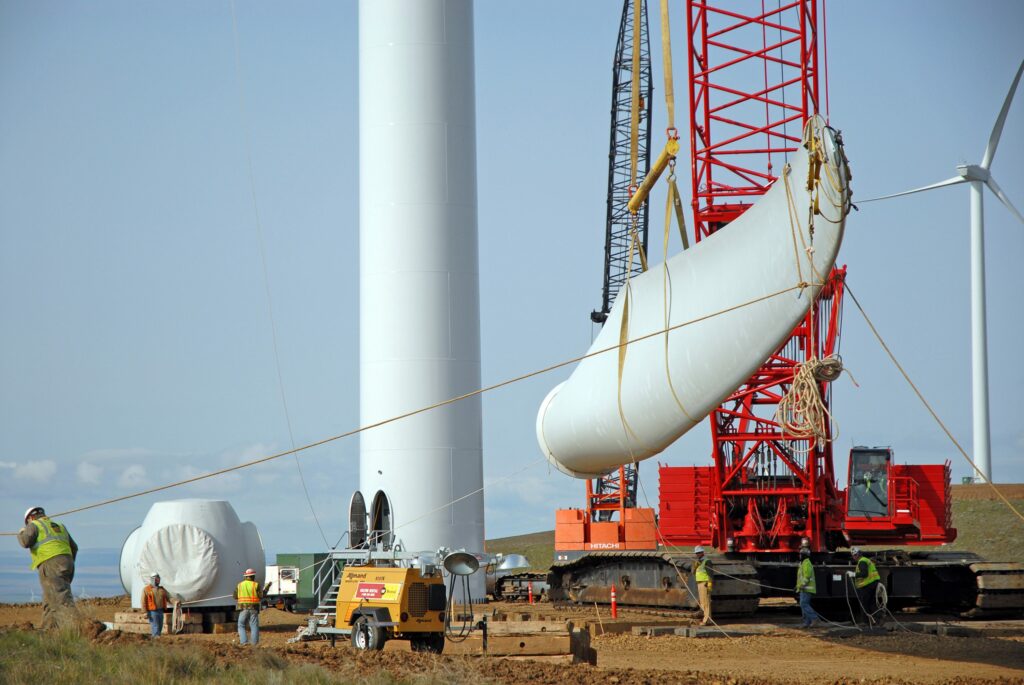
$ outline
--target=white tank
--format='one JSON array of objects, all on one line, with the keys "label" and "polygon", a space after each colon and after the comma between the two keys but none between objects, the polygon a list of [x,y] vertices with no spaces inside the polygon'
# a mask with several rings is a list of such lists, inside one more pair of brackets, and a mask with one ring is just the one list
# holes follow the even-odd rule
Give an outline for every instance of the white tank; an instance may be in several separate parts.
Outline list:
[{"label": "white tank", "polygon": [[160,573],[162,586],[172,595],[193,607],[229,606],[234,604],[232,594],[248,567],[256,571],[256,580],[263,586],[265,573],[265,555],[262,540],[255,525],[250,522],[241,522],[229,502],[217,500],[185,499],[154,503],[140,527],[129,535],[122,548],[120,560],[121,585],[131,597],[133,607],[141,609],[143,589],[153,572]]},{"label": "white tank", "polygon": [[[582,478],[598,477],[626,463],[656,455],[704,418],[751,375],[785,341],[818,294],[819,285],[788,293],[671,331],[666,352],[665,334],[659,334],[628,346],[622,374],[620,401],[619,354],[615,350],[582,360],[567,381],[553,388],[541,405],[535,426],[540,447],[551,463],[566,474]],[[588,351],[593,352],[618,346],[625,299],[629,297],[629,340],[634,340],[778,292],[802,282],[820,283],[833,267],[843,235],[849,191],[845,157],[832,131],[816,116],[809,124],[819,133],[825,158],[818,193],[821,214],[813,218],[813,241],[810,233],[807,149],[801,148],[789,156],[788,184],[782,177],[755,204],[726,228],[630,281],[629,291],[621,290],[606,323]],[[804,248],[813,245],[812,257]]]},{"label": "white tank", "polygon": [[[471,0],[361,0],[359,7],[360,205],[360,421],[364,426],[480,388],[480,354],[476,176],[473,7]],[[481,402],[476,397],[365,432],[360,435],[360,489],[368,499],[383,491],[389,500],[396,541],[409,551],[434,551],[442,547],[483,552]],[[473,591],[483,596],[482,573]]]}]

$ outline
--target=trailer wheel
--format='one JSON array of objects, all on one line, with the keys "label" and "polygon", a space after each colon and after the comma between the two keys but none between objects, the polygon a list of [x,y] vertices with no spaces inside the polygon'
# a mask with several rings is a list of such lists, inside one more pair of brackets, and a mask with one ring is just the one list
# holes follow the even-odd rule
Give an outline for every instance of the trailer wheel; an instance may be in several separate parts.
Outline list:
[{"label": "trailer wheel", "polygon": [[361,616],[356,621],[353,626],[352,633],[352,644],[356,649],[366,651],[381,650],[386,640],[386,636],[383,628],[370,623],[367,617]]},{"label": "trailer wheel", "polygon": [[412,652],[425,652],[437,654],[442,654],[445,643],[444,632],[437,632],[413,636],[410,640]]}]

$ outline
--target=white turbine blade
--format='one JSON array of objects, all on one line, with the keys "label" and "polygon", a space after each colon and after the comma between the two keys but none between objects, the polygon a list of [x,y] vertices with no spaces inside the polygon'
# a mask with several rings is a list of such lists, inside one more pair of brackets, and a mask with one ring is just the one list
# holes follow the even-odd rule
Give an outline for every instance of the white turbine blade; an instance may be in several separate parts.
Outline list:
[{"label": "white turbine blade", "polygon": [[907,195],[928,190],[961,183],[967,180],[961,176],[957,176],[952,178],[922,187],[897,193],[864,200],[856,200],[856,204],[871,202]]},{"label": "white turbine blade", "polygon": [[989,188],[1011,213],[1015,215],[1020,222],[1024,224],[1024,217],[1012,204],[1008,198],[992,177],[990,176],[986,183]]},{"label": "white turbine blade", "polygon": [[996,121],[986,148],[980,166],[985,169],[989,168],[992,162],[1002,131],[1003,127],[1017,87],[1022,75],[1024,72],[1024,61],[1023,61],[1018,69]]}]

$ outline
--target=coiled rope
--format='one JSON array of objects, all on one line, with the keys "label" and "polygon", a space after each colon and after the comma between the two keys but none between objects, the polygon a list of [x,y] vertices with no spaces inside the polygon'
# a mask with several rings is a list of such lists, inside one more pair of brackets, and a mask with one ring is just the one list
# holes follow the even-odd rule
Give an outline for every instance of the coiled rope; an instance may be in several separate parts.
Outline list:
[{"label": "coiled rope", "polygon": [[[839,438],[838,423],[829,411],[820,392],[820,383],[832,382],[838,379],[844,371],[842,360],[838,353],[821,359],[814,357],[798,365],[790,388],[780,400],[776,409],[775,420],[786,433],[794,440],[814,440],[808,445],[807,452],[816,444],[820,445]],[[851,380],[857,385],[856,381],[850,373]]]}]

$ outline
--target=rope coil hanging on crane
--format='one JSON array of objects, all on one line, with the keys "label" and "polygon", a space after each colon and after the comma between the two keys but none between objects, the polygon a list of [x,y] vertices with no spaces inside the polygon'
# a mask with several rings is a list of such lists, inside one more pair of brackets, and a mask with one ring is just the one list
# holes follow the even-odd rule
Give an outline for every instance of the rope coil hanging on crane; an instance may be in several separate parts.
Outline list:
[{"label": "rope coil hanging on crane", "polygon": [[[813,356],[797,365],[791,385],[778,402],[775,414],[775,420],[792,441],[808,440],[807,449],[792,448],[797,452],[806,453],[818,446],[838,438],[838,424],[830,412],[822,396],[820,384],[836,381],[845,370],[840,355],[835,354],[822,358]],[[838,193],[841,204],[832,203],[832,209],[839,209],[839,219],[833,219],[822,212],[820,200],[821,172],[825,168],[828,182],[834,190],[838,186],[824,161],[825,157],[817,118],[811,118],[804,133],[804,145],[810,152],[806,188],[811,194],[808,215],[810,244],[803,242],[803,233],[793,224],[797,217],[789,184],[788,165],[783,174],[790,206],[790,218],[794,242],[794,251],[799,273],[800,260],[795,239],[799,236],[814,280],[820,282],[824,280],[815,269],[813,260],[814,216],[821,216],[828,221],[838,221],[850,211],[842,192]],[[812,341],[814,338],[814,304],[812,303],[809,318]],[[848,169],[846,158],[842,154],[841,163]],[[851,380],[857,385],[856,381],[850,373]]]}]

